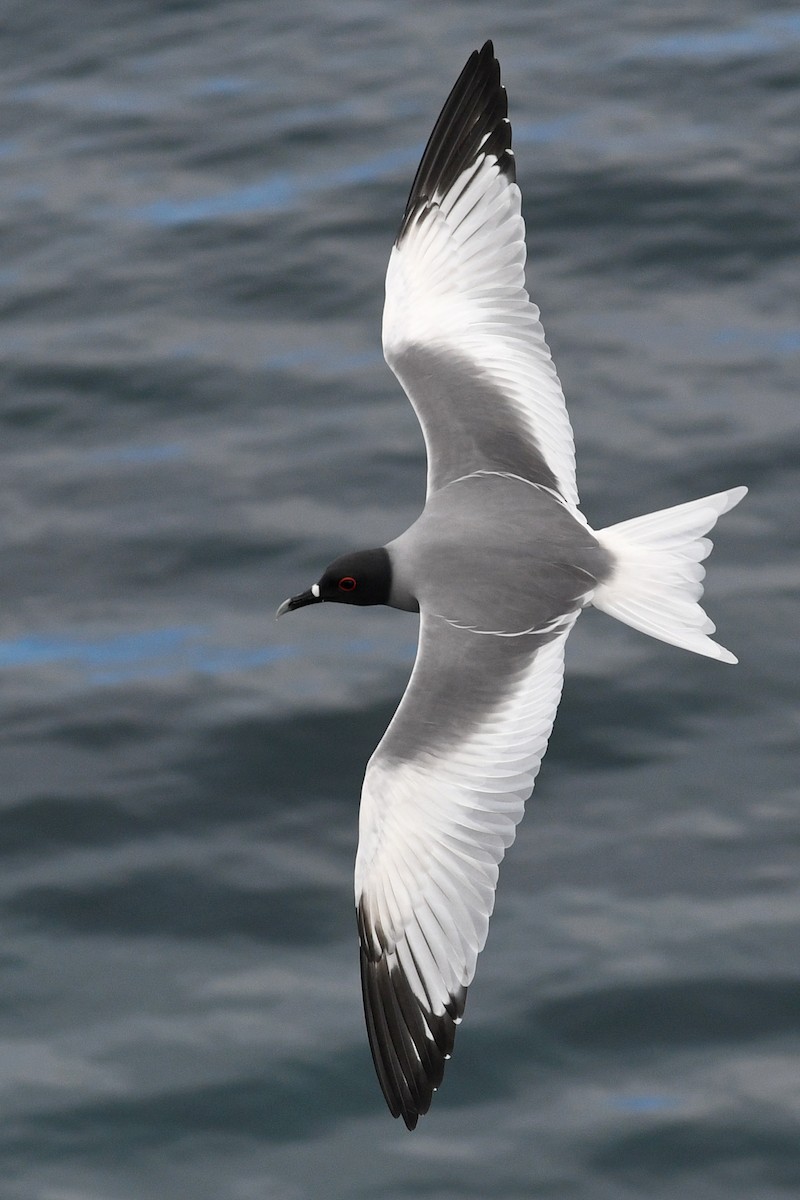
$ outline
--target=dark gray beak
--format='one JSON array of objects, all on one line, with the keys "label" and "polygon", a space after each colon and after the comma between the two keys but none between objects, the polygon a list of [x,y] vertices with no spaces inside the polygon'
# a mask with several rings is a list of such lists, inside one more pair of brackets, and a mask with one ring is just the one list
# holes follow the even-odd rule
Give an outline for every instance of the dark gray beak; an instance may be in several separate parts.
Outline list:
[{"label": "dark gray beak", "polygon": [[276,619],[286,613],[308,605],[320,603],[322,599],[310,589],[298,595],[285,600],[278,608],[276,614]]}]

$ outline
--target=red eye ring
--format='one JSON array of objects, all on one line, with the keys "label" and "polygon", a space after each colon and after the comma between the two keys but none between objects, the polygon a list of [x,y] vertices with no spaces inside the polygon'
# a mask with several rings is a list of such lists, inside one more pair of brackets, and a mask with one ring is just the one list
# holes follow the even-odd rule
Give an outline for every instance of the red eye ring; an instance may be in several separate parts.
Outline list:
[{"label": "red eye ring", "polygon": [[339,590],[346,592],[352,592],[357,587],[356,580],[350,576],[346,576],[339,580],[338,585]]}]

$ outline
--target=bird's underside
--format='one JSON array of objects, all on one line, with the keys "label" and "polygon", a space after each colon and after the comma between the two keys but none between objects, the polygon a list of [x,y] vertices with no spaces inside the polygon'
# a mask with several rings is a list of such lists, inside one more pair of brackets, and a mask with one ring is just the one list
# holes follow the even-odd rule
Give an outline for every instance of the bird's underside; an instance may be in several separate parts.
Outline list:
[{"label": "bird's underside", "polygon": [[427,498],[423,514],[407,532],[387,546],[341,556],[308,591],[283,602],[279,614],[315,603],[382,604],[420,612],[419,646],[412,676],[397,711],[367,767],[361,797],[355,883],[364,1006],[369,1041],[378,1079],[391,1112],[412,1130],[441,1082],[493,908],[500,861],[511,844],[544,755],[561,695],[565,642],[581,610],[588,602],[656,638],[726,662],[736,659],[708,636],[715,628],[699,605],[709,532],[720,514],[736,505],[747,489],[736,488],[594,532],[578,508],[573,439],[563,395],[536,310],[525,289],[525,236],[505,96],[491,42],[470,56],[437,121],[414,181],[387,271],[382,341],[386,360],[406,391],[421,424],[427,452]]},{"label": "bird's underside", "polygon": [[[520,579],[498,580],[510,526],[523,527],[519,512],[541,500],[583,545],[598,546],[568,508],[577,505],[572,437],[561,390],[538,319],[524,286],[524,235],[505,98],[491,45],[470,57],[438,120],[415,179],[388,269],[383,329],[385,356],[410,398],[424,430],[428,461],[428,503],[419,523],[389,548],[399,588],[407,577],[421,612],[420,641],[414,673],[400,707],[368,767],[362,794],[356,885],[365,1016],[376,1071],[390,1110],[412,1129],[440,1083],[493,907],[499,862],[512,839],[548,740],[561,689],[564,641],[595,578],[569,562],[547,561],[538,603]],[[526,535],[532,579],[539,568],[532,524]]]}]

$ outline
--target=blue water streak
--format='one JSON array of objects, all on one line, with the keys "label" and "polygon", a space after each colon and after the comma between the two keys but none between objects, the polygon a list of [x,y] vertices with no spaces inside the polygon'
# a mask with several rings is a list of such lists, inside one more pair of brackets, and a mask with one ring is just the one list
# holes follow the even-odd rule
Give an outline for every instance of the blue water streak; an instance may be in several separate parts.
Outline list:
[{"label": "blue water streak", "polygon": [[204,631],[201,627],[187,626],[113,635],[103,639],[93,640],[73,635],[46,635],[38,634],[24,635],[17,639],[0,642],[0,668],[7,668],[73,662],[89,666],[108,664],[131,664],[165,655],[174,655],[179,648],[185,647],[190,640],[202,635]]},{"label": "blue water streak", "polygon": [[402,170],[410,169],[419,158],[420,146],[390,150],[358,163],[349,164],[336,170],[301,176],[277,173],[253,184],[193,200],[161,200],[126,211],[129,218],[165,227],[226,218],[285,211],[306,195],[338,187],[373,182]]},{"label": "blue water streak", "polygon": [[[372,638],[320,639],[300,645],[286,642],[251,645],[226,645],[215,642],[215,631],[205,626],[188,625],[114,634],[104,637],[82,636],[78,633],[30,634],[0,642],[0,670],[45,668],[61,665],[73,669],[88,685],[105,686],[177,677],[188,674],[221,675],[251,671],[304,655],[310,658],[330,654],[347,658],[380,656],[382,648],[379,642]],[[413,658],[417,647],[411,644],[401,650],[401,659]]]},{"label": "blue water streak", "polygon": [[766,14],[739,28],[718,30],[709,29],[677,33],[643,42],[636,48],[635,57],[712,59],[770,54],[778,52],[800,40],[800,13]]}]

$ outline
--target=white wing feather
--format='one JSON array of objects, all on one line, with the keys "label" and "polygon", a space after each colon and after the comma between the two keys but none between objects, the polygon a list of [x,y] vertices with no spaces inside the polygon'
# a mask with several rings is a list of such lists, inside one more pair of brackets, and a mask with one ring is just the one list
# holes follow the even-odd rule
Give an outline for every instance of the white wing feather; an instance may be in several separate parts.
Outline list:
[{"label": "white wing feather", "polygon": [[412,218],[391,254],[386,280],[386,295],[383,319],[383,347],[386,360],[403,385],[423,427],[429,461],[429,489],[437,453],[437,422],[443,414],[429,411],[426,387],[415,378],[415,360],[423,353],[472,363],[476,374],[502,392],[510,421],[523,438],[527,434],[543,455],[558,484],[558,491],[571,507],[578,507],[573,436],[561,387],[539,319],[539,311],[525,291],[525,232],[519,187],[506,178],[493,154],[482,154],[457,179],[446,195],[437,195]]},{"label": "white wing feather", "polygon": [[[365,978],[365,997],[373,1054],[388,1103],[395,1115],[424,1112],[441,1077],[480,951],[485,944],[501,859],[513,841],[549,739],[562,687],[565,640],[578,614],[566,615],[556,636],[543,644],[497,708],[476,725],[462,742],[444,751],[422,747],[405,762],[384,751],[392,726],[369,762],[362,791],[355,882],[356,903],[359,908],[364,971],[383,971],[385,979],[371,991]],[[421,656],[439,618],[423,615],[420,643]],[[394,722],[402,722],[404,704],[415,704],[413,675]],[[412,1012],[394,997],[404,988],[414,999]],[[520,637],[520,654],[527,653],[525,643],[536,645],[535,637]],[[463,640],[481,636],[462,630]]]}]

